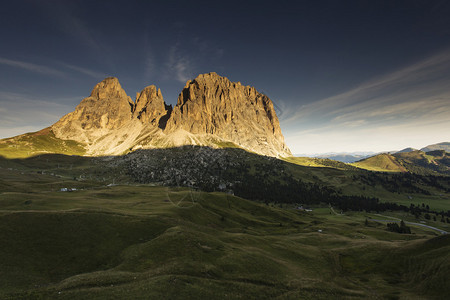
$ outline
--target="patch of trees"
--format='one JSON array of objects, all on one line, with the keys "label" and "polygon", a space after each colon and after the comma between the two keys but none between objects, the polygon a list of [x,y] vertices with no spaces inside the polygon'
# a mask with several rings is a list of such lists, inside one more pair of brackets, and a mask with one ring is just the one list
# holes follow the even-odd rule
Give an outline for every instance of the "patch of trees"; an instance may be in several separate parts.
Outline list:
[{"label": "patch of trees", "polygon": [[297,179],[287,176],[283,177],[283,183],[277,180],[271,181],[260,177],[256,175],[248,175],[235,185],[234,190],[235,195],[248,199],[261,201],[265,202],[297,204],[322,204],[320,203],[330,204],[338,207],[344,211],[352,210],[357,211],[375,211],[380,212],[388,210],[395,210],[408,211],[408,207],[397,203],[381,202],[378,198],[359,195],[344,195],[332,187],[321,185],[317,183],[307,183]]},{"label": "patch of trees", "polygon": [[315,158],[314,160],[317,164],[334,168],[346,170],[359,170],[358,168],[353,166],[346,163],[341,162],[336,160],[333,160],[325,158],[326,159]]},{"label": "patch of trees", "polygon": [[[367,211],[378,211],[394,210],[409,211],[418,215],[429,211],[424,207],[397,205],[399,204],[382,202],[377,198],[358,195],[344,195],[342,191],[334,187],[320,183],[319,179],[314,183],[306,182],[296,178],[289,171],[286,163],[278,159],[251,154],[240,149],[213,149],[206,147],[186,147],[171,149],[160,149],[136,151],[124,157],[127,173],[137,181],[142,183],[155,182],[170,186],[185,186],[197,188],[204,191],[231,191],[236,195],[247,199],[260,201],[268,203],[311,204],[331,204],[344,210]],[[423,176],[409,173],[397,174],[367,172],[352,176],[354,180],[370,186],[381,185],[386,189],[395,192],[401,191],[405,192],[429,194],[422,186],[432,186],[448,191],[450,186],[449,177],[445,176]]]},{"label": "patch of trees", "polygon": [[435,157],[436,164],[432,163],[425,159],[417,160],[412,161],[414,162],[409,162],[406,160],[402,160],[403,163],[408,170],[413,173],[420,175],[430,175],[438,173],[446,174],[450,174],[449,165],[449,161],[448,156],[439,159]]},{"label": "patch of trees", "polygon": [[410,227],[406,226],[406,225],[403,220],[400,222],[400,226],[398,223],[388,223],[387,225],[387,229],[390,231],[405,234],[411,234],[411,230]]},{"label": "patch of trees", "polygon": [[409,173],[392,174],[388,173],[376,173],[372,172],[364,175],[354,175],[352,180],[359,181],[364,184],[374,187],[379,185],[391,192],[418,193],[426,195],[430,195],[429,191],[423,188],[426,186],[430,187],[431,186],[446,192],[450,192],[450,177],[448,176],[424,175]]},{"label": "patch of trees", "polygon": [[445,216],[446,218],[450,217],[450,210],[446,211],[447,212],[441,211],[440,212],[431,210],[429,206],[422,203],[422,205],[418,205],[410,204],[410,206],[408,210],[410,213],[414,215],[418,218],[423,215],[424,219],[431,220],[432,218],[432,214],[434,214],[434,216],[433,220],[436,220],[436,218],[440,217],[441,222],[446,222]]}]

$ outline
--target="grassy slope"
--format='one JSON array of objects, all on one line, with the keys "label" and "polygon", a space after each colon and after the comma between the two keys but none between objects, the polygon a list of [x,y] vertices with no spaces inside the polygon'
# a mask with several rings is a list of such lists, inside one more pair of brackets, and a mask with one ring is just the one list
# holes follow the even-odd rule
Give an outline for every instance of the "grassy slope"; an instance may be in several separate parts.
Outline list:
[{"label": "grassy slope", "polygon": [[8,158],[23,158],[35,155],[49,153],[56,153],[70,155],[85,155],[85,148],[80,144],[74,141],[57,139],[49,127],[40,131],[32,133],[29,133],[14,137],[0,140],[0,156]]},{"label": "grassy slope", "polygon": [[426,174],[428,173],[432,174],[434,170],[435,171],[449,174],[450,166],[450,158],[449,154],[442,150],[438,150],[432,151],[426,153],[421,151],[414,151],[406,153],[401,153],[395,154],[395,157],[403,162],[403,165],[411,172],[422,173]]},{"label": "grassy slope", "polygon": [[[101,181],[103,185],[114,183],[126,183],[133,182],[133,178],[128,178],[124,169],[104,165],[109,161],[107,160],[85,157],[57,155],[42,155],[26,159],[9,160],[0,158],[0,172],[4,173],[6,177],[13,176],[15,180],[7,182],[0,181],[0,187],[7,184],[12,185],[20,185],[24,190],[31,191],[41,187],[29,184],[29,180],[44,177],[41,175],[35,176],[38,172],[43,173],[52,180],[51,173],[60,176],[58,180],[41,185],[45,187],[51,186],[55,191],[63,187],[81,187],[91,180]],[[347,195],[363,195],[369,197],[377,197],[382,201],[399,203],[408,206],[412,203],[429,205],[432,210],[445,211],[449,209],[449,195],[441,190],[425,186],[419,186],[429,191],[431,195],[407,192],[389,192],[380,185],[371,186],[354,178],[363,175],[367,176],[370,172],[354,168],[349,170],[345,170],[328,167],[308,167],[290,163],[285,163],[287,171],[295,177],[311,183],[319,183],[337,188]],[[266,158],[254,155],[249,155],[247,160],[251,168],[251,173],[260,172],[253,168],[255,164],[263,163]],[[177,157],[180,152],[184,152],[183,148],[175,148],[164,154],[171,159]],[[4,168],[12,168],[17,172],[25,170],[26,178],[18,172],[18,176]],[[78,181],[73,181],[74,177]]]},{"label": "grassy slope", "polygon": [[325,167],[334,168],[342,170],[350,170],[355,169],[355,168],[348,164],[341,162],[329,159],[318,158],[302,157],[286,157],[282,159],[286,161],[287,162],[292,163],[300,166],[317,167]]},{"label": "grassy slope", "polygon": [[418,150],[415,151],[398,153],[392,154],[394,155],[384,153],[353,163],[352,165],[366,170],[388,172],[409,172],[426,175],[431,174],[437,175],[438,174],[448,174],[449,170],[449,154],[441,150],[426,153]]},{"label": "grassy slope", "polygon": [[389,154],[385,153],[370,157],[352,164],[353,165],[360,168],[373,171],[396,172],[405,172],[406,170],[395,158],[395,157]]},{"label": "grassy slope", "polygon": [[426,152],[430,151],[439,150],[444,150],[449,153],[450,153],[450,143],[448,142],[442,142],[444,143],[440,143],[426,146],[425,148],[422,148],[422,151]]},{"label": "grassy slope", "polygon": [[[330,215],[325,209],[309,214],[263,205],[220,193],[201,193],[183,189],[141,186],[116,186],[111,188],[91,189],[69,193],[40,191],[32,196],[10,197],[0,193],[0,263],[3,267],[0,276],[2,298],[22,298],[31,299],[40,297],[68,299],[77,298],[91,299],[126,298],[144,299],[161,297],[188,298],[251,298],[272,297],[313,299],[335,297],[361,298],[443,294],[449,274],[442,271],[449,266],[449,239],[439,239],[436,245],[427,246],[427,239],[434,235],[418,229],[415,235],[407,236],[386,232],[383,225],[364,226],[364,216],[345,217]],[[424,269],[435,281],[414,277],[418,270]],[[395,253],[398,260],[384,253]]]},{"label": "grassy slope", "polygon": [[[419,228],[413,228],[414,235],[403,235],[387,232],[384,225],[371,222],[367,228],[363,222],[368,214],[360,213],[344,216],[336,216],[327,208],[315,209],[313,213],[301,213],[290,208],[270,207],[221,193],[200,193],[184,189],[142,186],[120,186],[106,187],[114,178],[123,183],[129,179],[118,170],[105,168],[97,159],[58,155],[44,155],[22,160],[0,160],[0,292],[0,298],[13,299],[56,298],[68,299],[153,298],[262,298],[305,299],[354,298],[391,298],[438,297],[444,294],[449,272],[449,238],[438,238],[436,243],[428,241],[437,233]],[[347,171],[330,168],[312,168],[289,164],[296,175],[311,181],[326,182],[338,187],[349,188],[349,192],[357,193],[359,186],[353,186],[351,177],[357,170]],[[74,192],[59,192],[60,187],[75,187],[82,190]],[[374,187],[367,193],[385,193],[380,188]],[[448,210],[448,201],[442,203]]]}]

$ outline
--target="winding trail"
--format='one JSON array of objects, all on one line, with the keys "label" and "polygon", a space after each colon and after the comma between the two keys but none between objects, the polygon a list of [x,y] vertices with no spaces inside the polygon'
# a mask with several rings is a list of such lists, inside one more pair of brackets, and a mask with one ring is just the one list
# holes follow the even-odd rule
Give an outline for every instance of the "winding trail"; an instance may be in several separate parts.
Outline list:
[{"label": "winding trail", "polygon": [[[437,231],[441,234],[450,234],[447,231],[434,227],[420,223],[411,222],[407,221],[404,221],[405,224],[423,227],[426,228]],[[375,214],[378,216],[390,219],[391,220],[381,219],[374,219],[370,218],[369,220],[377,222],[385,223],[389,222],[393,222],[400,223],[401,221],[401,219],[394,217],[387,216],[379,214]],[[336,215],[340,215],[337,213],[336,213],[332,206],[329,206],[330,210]]]},{"label": "winding trail", "polygon": [[[448,232],[444,230],[442,230],[438,228],[423,224],[419,223],[404,221],[405,224],[419,226],[423,227],[437,231],[442,234],[448,234]],[[402,221],[400,220],[395,218],[391,218],[395,220],[386,220],[372,219],[368,219],[372,221],[387,223],[388,222],[394,222],[398,223]]]}]

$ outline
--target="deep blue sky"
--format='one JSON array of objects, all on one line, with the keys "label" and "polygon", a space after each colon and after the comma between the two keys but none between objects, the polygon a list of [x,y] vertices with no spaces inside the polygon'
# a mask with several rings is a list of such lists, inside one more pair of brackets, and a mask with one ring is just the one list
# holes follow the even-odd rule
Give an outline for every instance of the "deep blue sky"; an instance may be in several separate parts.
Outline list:
[{"label": "deep blue sky", "polygon": [[136,93],[152,83],[160,88],[167,103],[174,104],[186,81],[202,73],[214,71],[235,81],[254,86],[269,96],[276,105],[285,139],[294,153],[315,153],[335,151],[371,151],[394,150],[410,146],[417,147],[450,140],[450,1],[315,1],[92,1],[16,1],[2,2],[0,18],[0,137],[7,137],[48,126],[73,109],[84,97],[88,96],[93,86],[107,76],[116,76],[133,100]]}]

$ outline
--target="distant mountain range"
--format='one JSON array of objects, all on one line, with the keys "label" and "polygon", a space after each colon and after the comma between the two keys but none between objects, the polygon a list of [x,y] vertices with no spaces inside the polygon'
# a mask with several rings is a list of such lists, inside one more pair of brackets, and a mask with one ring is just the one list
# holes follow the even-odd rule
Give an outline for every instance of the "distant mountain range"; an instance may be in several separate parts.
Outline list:
[{"label": "distant mountain range", "polygon": [[[382,153],[370,152],[328,152],[330,153],[312,154],[296,154],[293,156],[300,157],[309,157],[322,158],[334,160],[346,163],[352,163],[369,158],[376,155]],[[450,153],[450,142],[444,142],[440,143],[429,145],[420,149],[423,152],[427,152],[437,150],[443,150]],[[385,153],[406,153],[420,150],[413,148],[409,147],[398,151],[394,151],[382,152]]]},{"label": "distant mountain range", "polygon": [[[443,150],[447,152],[450,152],[450,142],[443,142],[441,143],[440,143],[429,145],[420,149],[420,151],[426,152],[438,150]],[[398,153],[409,152],[418,151],[418,149],[412,148],[406,148],[402,150],[395,152]]]},{"label": "distant mountain range", "polygon": [[450,152],[450,142],[444,142],[440,143],[429,145],[419,150],[426,152],[437,150],[443,150],[447,152]]},{"label": "distant mountain range", "polygon": [[407,148],[406,148],[396,152],[394,153],[404,153],[411,152],[419,150],[414,148],[409,147]]},{"label": "distant mountain range", "polygon": [[367,158],[376,154],[378,153],[374,152],[329,152],[327,153],[320,153],[316,154],[312,153],[296,154],[294,154],[294,157],[308,157],[322,159],[328,159],[335,160],[341,162],[348,163],[352,163],[362,159]]}]

